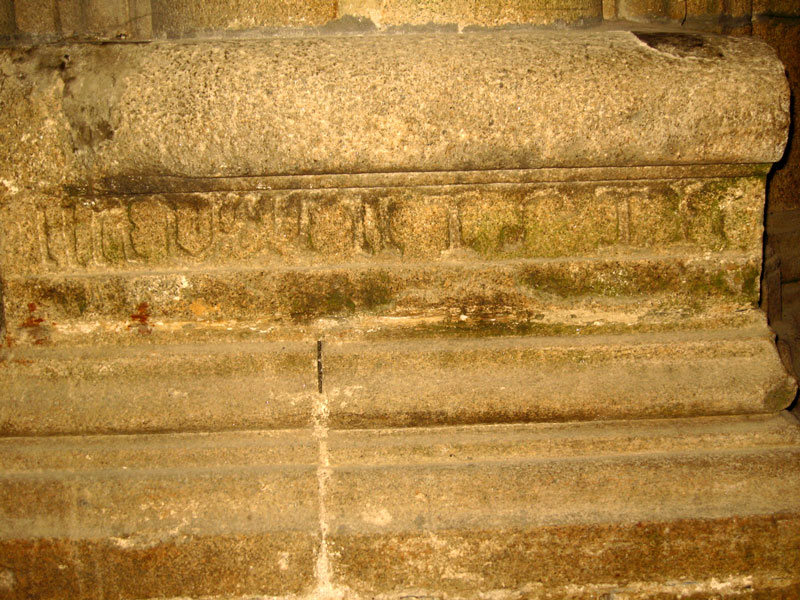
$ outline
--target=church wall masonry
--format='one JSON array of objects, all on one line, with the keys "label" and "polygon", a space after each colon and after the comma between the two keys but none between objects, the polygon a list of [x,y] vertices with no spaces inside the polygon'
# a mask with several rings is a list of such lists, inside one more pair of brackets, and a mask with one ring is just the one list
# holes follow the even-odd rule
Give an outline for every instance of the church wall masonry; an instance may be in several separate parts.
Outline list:
[{"label": "church wall masonry", "polygon": [[797,7],[789,1],[473,0],[0,0],[0,597],[10,599],[276,598],[286,600],[701,598],[800,598],[800,425],[787,410],[796,398],[791,291],[796,283],[796,117]]}]

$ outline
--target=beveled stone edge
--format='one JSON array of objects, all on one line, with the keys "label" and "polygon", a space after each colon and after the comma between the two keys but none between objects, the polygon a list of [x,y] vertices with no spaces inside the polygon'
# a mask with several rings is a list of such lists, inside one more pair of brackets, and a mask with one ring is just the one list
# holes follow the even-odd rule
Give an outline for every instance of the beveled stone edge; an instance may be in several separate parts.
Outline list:
[{"label": "beveled stone edge", "polygon": [[498,169],[463,171],[420,171],[270,175],[235,177],[181,177],[169,175],[133,176],[122,176],[89,181],[84,185],[69,185],[64,188],[66,195],[77,197],[128,196],[153,194],[283,190],[356,189],[455,186],[490,184],[567,183],[651,180],[677,180],[693,178],[765,177],[768,173],[772,164],[752,163],[736,164],[659,165],[600,167],[562,167],[531,169]]}]

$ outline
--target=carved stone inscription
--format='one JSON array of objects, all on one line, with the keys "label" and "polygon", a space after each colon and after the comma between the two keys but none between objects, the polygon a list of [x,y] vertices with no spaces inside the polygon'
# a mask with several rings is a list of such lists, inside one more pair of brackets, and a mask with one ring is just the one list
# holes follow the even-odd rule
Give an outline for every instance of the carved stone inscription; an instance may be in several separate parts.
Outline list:
[{"label": "carved stone inscription", "polygon": [[10,274],[69,269],[243,264],[263,265],[276,261],[287,264],[304,264],[372,257],[438,258],[447,250],[465,249],[489,258],[547,257],[616,252],[615,248],[680,249],[693,251],[746,251],[760,248],[761,224],[756,201],[763,193],[763,180],[756,178],[608,183],[552,184],[403,189],[221,192],[39,201],[0,207],[4,229],[3,244],[4,269]]}]

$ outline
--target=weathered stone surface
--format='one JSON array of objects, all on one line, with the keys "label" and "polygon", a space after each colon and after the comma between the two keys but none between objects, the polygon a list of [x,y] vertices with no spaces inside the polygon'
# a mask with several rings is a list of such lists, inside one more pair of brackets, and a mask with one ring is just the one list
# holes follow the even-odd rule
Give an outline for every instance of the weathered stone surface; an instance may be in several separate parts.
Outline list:
[{"label": "weathered stone surface", "polygon": [[694,29],[724,33],[749,33],[749,22],[754,11],[754,6],[752,0],[612,0],[614,4],[614,17],[636,22],[679,22]]},{"label": "weathered stone surface", "polygon": [[60,39],[97,39],[110,40],[149,39],[152,35],[150,7],[150,0],[16,0],[10,3],[17,26],[16,35],[26,42],[47,42]]},{"label": "weathered stone surface", "polygon": [[[453,33],[434,27],[403,35],[321,36],[308,30],[247,41],[52,46],[0,53],[0,270],[4,305],[0,382],[0,596],[94,598],[236,596],[524,598],[790,596],[799,589],[798,425],[775,416],[796,394],[757,310],[764,175],[783,150],[790,107],[782,67],[763,43],[680,32],[538,32],[523,30]],[[151,22],[161,36],[322,24],[336,3],[159,3]],[[401,23],[501,24],[551,19],[563,5],[473,3],[437,1],[340,3],[340,11],[371,17],[382,29]],[[22,0],[22,39],[46,40],[50,25],[59,35],[129,36],[121,12],[147,16],[143,1],[57,2],[40,25]],[[678,4],[695,23],[711,17],[709,3]],[[732,2],[718,22],[737,22],[750,6]],[[599,2],[568,5],[599,10]]]},{"label": "weathered stone surface", "polygon": [[508,0],[501,2],[473,2],[469,0],[339,0],[339,14],[370,18],[378,27],[410,25],[445,24],[457,24],[461,27],[473,25],[482,26],[496,26],[514,24],[527,24],[546,25],[557,23],[576,25],[598,22],[602,16],[601,0]]},{"label": "weathered stone surface", "polygon": [[[635,598],[652,598],[678,590],[698,599],[706,592],[790,589],[798,583],[798,475],[789,465],[796,460],[799,429],[783,415],[602,423],[474,426],[429,430],[331,431],[326,438],[313,439],[308,431],[177,435],[22,438],[0,440],[0,512],[6,525],[0,535],[6,597],[66,598],[180,597],[269,595],[290,597],[335,584],[346,597],[429,595],[475,599],[489,592],[551,598],[587,598],[614,588]],[[323,546],[332,580],[316,569]]]},{"label": "weathered stone surface", "polygon": [[315,475],[316,445],[305,432],[255,434],[26,439],[0,440],[1,519],[0,545],[7,582],[5,597],[92,598],[102,591],[106,598],[201,596],[220,594],[254,594],[285,595],[307,591],[313,586],[313,566],[318,543],[317,479]]},{"label": "weathered stone surface", "polygon": [[797,387],[786,375],[770,337],[744,331],[710,333],[641,335],[613,337],[593,336],[567,341],[562,338],[518,338],[438,341],[430,340],[330,344],[326,353],[326,387],[330,395],[330,422],[333,427],[423,426],[459,423],[483,423],[669,417],[685,415],[767,412],[783,409],[793,400]]},{"label": "weathered stone surface", "polygon": [[57,7],[58,5],[56,0],[23,0],[19,2],[15,0],[12,4],[14,8],[17,29],[20,33],[38,35],[55,35],[60,34],[56,21]]},{"label": "weathered stone surface", "polygon": [[209,2],[202,0],[152,0],[153,34],[173,36],[200,31],[232,31],[256,29],[255,28],[317,26],[336,18],[338,3],[334,0],[237,0],[233,2]]},{"label": "weathered stone surface", "polygon": [[782,17],[800,17],[800,4],[792,0],[753,0],[753,15],[760,15]]},{"label": "weathered stone surface", "polygon": [[0,0],[0,36],[12,35],[16,30],[14,11],[14,5],[12,0]]},{"label": "weathered stone surface", "polygon": [[759,259],[738,252],[707,258],[667,255],[573,259],[522,259],[492,262],[457,260],[405,263],[393,261],[340,264],[336,266],[215,269],[62,274],[7,278],[4,283],[6,329],[10,344],[39,345],[56,344],[90,335],[114,344],[146,336],[179,335],[184,326],[234,327],[230,320],[256,325],[307,324],[319,319],[344,319],[343,325],[356,318],[410,317],[485,327],[497,322],[522,326],[522,330],[558,333],[601,325],[636,330],[649,327],[673,329],[734,322],[751,311],[758,299]]},{"label": "weathered stone surface", "polygon": [[128,349],[76,349],[66,352],[9,354],[3,358],[0,376],[7,387],[0,409],[0,427],[5,435],[56,433],[166,431],[213,431],[237,429],[307,427],[311,422],[312,392],[317,389],[312,343],[259,344],[151,345]]},{"label": "weathered stone surface", "polygon": [[[314,534],[291,532],[271,532],[209,536],[183,535],[167,541],[158,541],[142,546],[126,547],[127,540],[26,538],[22,540],[0,540],[0,551],[4,560],[4,599],[23,600],[31,597],[70,600],[90,600],[99,596],[115,600],[134,598],[213,598],[296,597],[314,589],[313,562],[317,543]],[[105,507],[108,512],[116,507]]]},{"label": "weathered stone surface", "polygon": [[[407,339],[324,342],[324,387],[329,397],[330,424],[335,427],[427,426],[445,424],[631,418],[774,412],[790,404],[796,389],[785,374],[770,337],[763,327],[754,329],[606,336]],[[313,338],[303,342],[178,345],[147,344],[129,348],[11,349],[0,363],[0,382],[6,392],[0,404],[0,427],[5,435],[40,435],[115,432],[120,433],[309,427],[318,383]]]},{"label": "weathered stone surface", "polygon": [[[556,431],[549,425],[540,445],[530,430],[491,428],[406,434],[357,432],[333,435],[329,442],[332,472],[327,501],[336,581],[368,596],[377,594],[442,595],[473,598],[498,590],[526,592],[534,597],[575,597],[553,593],[561,585],[588,586],[651,582],[651,592],[670,581],[700,581],[715,573],[721,580],[760,572],[796,583],[800,554],[791,546],[797,543],[797,475],[788,473],[785,461],[796,455],[796,430],[786,438],[787,447],[736,449],[735,435],[715,446],[715,437],[681,421],[654,427],[688,434],[680,444],[663,439],[646,449],[638,444],[649,437],[649,425],[626,424],[613,435],[614,425],[600,437],[577,438],[571,424]],[[500,431],[510,436],[502,450],[495,446]],[[762,516],[782,510],[782,516]]]},{"label": "weathered stone surface", "polygon": [[269,263],[316,264],[367,257],[439,258],[449,250],[467,249],[484,259],[589,255],[672,251],[687,255],[726,251],[761,252],[764,186],[763,177],[614,182],[507,185],[451,186],[397,189],[221,192],[64,198],[16,198],[0,203],[0,220],[6,229],[0,244],[0,267],[7,276],[48,272],[185,265],[238,266]]},{"label": "weathered stone surface", "polygon": [[[123,40],[131,38],[136,39],[149,39],[152,35],[150,0],[91,0],[82,2],[73,28],[74,34],[92,37]],[[62,15],[62,31],[64,27]]]},{"label": "weathered stone surface", "polygon": [[76,169],[72,148],[69,124],[62,114],[63,84],[58,71],[58,66],[64,57],[58,53],[50,57],[56,62],[41,64],[37,61],[24,61],[25,50],[6,49],[2,51],[5,60],[0,62],[0,160],[0,201],[34,190],[51,191],[60,187]]},{"label": "weathered stone surface", "polygon": [[[509,590],[523,597],[563,599],[595,599],[611,593],[625,599],[720,598],[720,588],[729,593],[722,597],[747,598],[793,598],[798,586],[795,574],[799,562],[794,548],[800,518],[784,515],[771,517],[759,516],[692,521],[675,520],[618,524],[572,525],[493,529],[465,536],[454,530],[391,533],[386,535],[346,534],[332,537],[332,547],[343,556],[336,568],[337,581],[345,582],[366,597],[406,598],[410,596],[435,598],[444,591],[452,598],[474,598]],[[417,497],[421,500],[436,491],[426,485]],[[558,477],[556,469],[541,476]],[[770,572],[764,579],[751,573]],[[512,471],[505,475],[512,478],[520,474]],[[702,573],[715,573],[707,580]],[[404,486],[403,493],[415,493]]]},{"label": "weathered stone surface", "polygon": [[[63,99],[63,107],[48,107],[47,118],[71,132],[72,142],[61,149],[71,155],[73,142],[83,168],[68,171],[76,183],[95,178],[149,174],[200,176],[533,168],[542,167],[772,162],[782,155],[788,121],[788,94],[781,65],[768,48],[755,40],[696,36],[640,37],[628,32],[550,33],[498,32],[491,34],[300,38],[226,43],[81,46],[36,51],[18,66],[6,52],[3,61],[7,77],[45,63],[41,94]],[[0,162],[0,176],[20,188],[26,180],[42,181],[40,173],[13,174],[23,156],[35,162],[35,147],[23,144]],[[35,100],[19,96],[20,110],[42,110]],[[218,70],[219,60],[227,64],[222,76]]]}]

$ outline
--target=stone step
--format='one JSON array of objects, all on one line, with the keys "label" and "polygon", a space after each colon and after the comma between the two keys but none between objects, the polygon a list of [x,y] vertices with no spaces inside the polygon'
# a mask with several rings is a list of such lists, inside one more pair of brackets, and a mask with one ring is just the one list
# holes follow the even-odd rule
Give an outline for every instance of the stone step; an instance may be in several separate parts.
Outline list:
[{"label": "stone step", "polygon": [[[323,388],[330,399],[329,422],[335,428],[410,426],[446,424],[616,419],[775,412],[788,406],[797,388],[785,373],[768,330],[763,324],[748,328],[611,335],[405,338],[325,339],[320,356]],[[0,402],[0,429],[4,435],[41,435],[116,432],[204,431],[308,427],[312,422],[320,381],[316,339],[289,341],[246,342],[69,347],[24,346],[6,350],[0,363],[0,383],[5,391]]]},{"label": "stone step", "polygon": [[6,598],[152,598],[259,595],[322,598],[484,598],[488,594],[556,598],[587,598],[613,592],[627,598],[673,597],[677,593],[701,599],[722,591],[734,597],[788,597],[800,587],[800,525],[799,476],[793,466],[800,457],[800,426],[788,414],[618,422],[476,426],[396,430],[328,431],[325,408],[331,399],[319,396],[315,430],[0,439],[2,581]]},{"label": "stone step", "polygon": [[220,268],[70,272],[24,276],[9,275],[5,280],[5,321],[10,343],[41,344],[65,342],[92,334],[106,343],[123,343],[132,336],[228,322],[260,322],[268,326],[305,325],[320,319],[343,319],[403,317],[484,324],[513,323],[523,331],[565,332],[583,326],[612,330],[646,328],[676,329],[699,324],[709,327],[737,320],[739,311],[749,311],[757,301],[760,258],[749,254],[727,253],[702,257],[666,255],[549,259],[403,261],[353,262],[328,266]]}]

